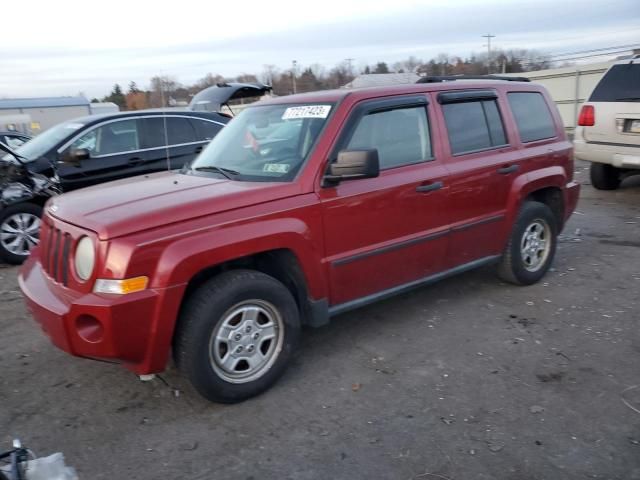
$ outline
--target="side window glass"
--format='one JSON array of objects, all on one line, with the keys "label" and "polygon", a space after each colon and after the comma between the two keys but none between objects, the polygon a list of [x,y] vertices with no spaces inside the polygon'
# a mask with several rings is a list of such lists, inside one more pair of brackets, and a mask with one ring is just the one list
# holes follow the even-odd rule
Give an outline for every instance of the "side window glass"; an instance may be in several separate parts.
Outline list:
[{"label": "side window glass", "polygon": [[197,139],[195,130],[188,118],[172,117],[167,117],[166,121],[168,134],[169,145],[175,145],[199,141]]},{"label": "side window glass", "polygon": [[418,106],[370,113],[361,118],[346,148],[350,150],[377,148],[379,156],[381,169],[387,169],[428,160],[432,158],[432,153],[427,114],[425,106]]},{"label": "side window glass", "polygon": [[507,144],[503,124],[495,100],[483,100],[457,103],[443,104],[442,108],[448,133],[452,154],[458,154],[487,149]]},{"label": "side window glass", "polygon": [[508,93],[508,100],[516,122],[521,140],[524,143],[554,137],[556,136],[556,130],[554,122],[548,107],[544,98],[540,93],[530,92],[515,92],[513,93]]},{"label": "side window glass", "polygon": [[[153,117],[143,118],[141,121],[144,126],[144,148],[150,148],[165,147],[168,143],[167,137],[165,136],[164,121],[162,117],[157,116]],[[167,135],[168,133],[168,124],[167,126]]]},{"label": "side window glass", "polygon": [[86,149],[90,151],[91,156],[96,156],[96,152],[98,133],[99,129],[95,129],[90,131],[73,142],[70,149]]},{"label": "side window glass", "polygon": [[136,119],[108,123],[88,132],[73,142],[71,149],[79,149],[81,148],[89,150],[92,157],[95,157],[119,153],[124,153],[140,149],[140,144]]},{"label": "side window glass", "polygon": [[223,128],[222,125],[204,120],[196,119],[191,118],[191,122],[196,126],[198,141],[207,141],[213,139],[218,132]]}]

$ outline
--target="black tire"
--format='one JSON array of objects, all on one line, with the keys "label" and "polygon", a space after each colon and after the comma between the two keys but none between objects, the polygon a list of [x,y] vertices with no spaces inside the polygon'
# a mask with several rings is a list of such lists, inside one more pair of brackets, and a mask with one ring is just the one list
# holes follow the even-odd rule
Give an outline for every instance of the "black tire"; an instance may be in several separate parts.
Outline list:
[{"label": "black tire", "polygon": [[[550,208],[545,204],[534,201],[527,201],[523,205],[516,219],[512,232],[498,268],[498,274],[500,278],[508,282],[519,285],[528,285],[538,282],[545,274],[552,263],[555,253],[557,244],[558,222]],[[534,270],[530,269],[534,266],[528,264],[522,253],[525,233],[537,224],[546,227],[544,236],[549,245],[539,263]],[[527,258],[534,259],[539,257],[534,255]]]},{"label": "black tire", "polygon": [[590,169],[590,177],[593,187],[600,190],[614,190],[618,188],[621,182],[621,173],[619,169],[608,164],[592,162]]},{"label": "black tire", "polygon": [[[25,202],[11,205],[0,210],[0,235],[2,235],[5,223],[12,222],[11,218],[18,214],[25,213],[23,214],[34,215],[40,218],[42,215],[42,207],[32,203]],[[20,255],[8,250],[3,241],[0,241],[0,258],[9,264],[18,265],[22,264],[28,257],[28,253],[25,255]]]},{"label": "black tire", "polygon": [[[284,372],[298,344],[301,330],[298,307],[290,291],[279,281],[265,274],[251,270],[233,270],[221,274],[204,283],[188,298],[179,318],[174,337],[173,353],[177,366],[188,378],[199,393],[209,400],[224,403],[236,403],[257,395],[269,388]],[[235,307],[249,308],[255,302],[264,302],[279,319],[282,333],[274,341],[274,352],[271,356],[271,365],[266,364],[257,378],[243,380],[244,383],[235,383],[224,377],[223,367],[215,363],[216,353],[212,336],[223,324],[228,325],[227,319],[233,317],[231,313]],[[235,335],[230,334],[229,341],[226,346],[228,355],[236,351],[234,345]],[[265,340],[257,340],[255,348],[256,355],[264,344]],[[244,355],[248,354],[250,346],[245,345]],[[239,323],[245,322],[243,316]],[[257,327],[251,335],[258,331]]]}]

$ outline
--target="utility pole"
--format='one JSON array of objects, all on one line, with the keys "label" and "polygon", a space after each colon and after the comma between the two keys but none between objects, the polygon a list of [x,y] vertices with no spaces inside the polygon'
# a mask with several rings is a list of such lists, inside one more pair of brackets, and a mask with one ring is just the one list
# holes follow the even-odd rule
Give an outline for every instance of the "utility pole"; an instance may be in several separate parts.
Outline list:
[{"label": "utility pole", "polygon": [[496,35],[487,34],[482,36],[483,38],[487,38],[487,50],[488,54],[487,61],[487,73],[490,74],[491,51],[491,39],[496,37],[494,36]]},{"label": "utility pole", "polygon": [[356,59],[352,58],[346,58],[345,60],[347,63],[348,72],[350,77],[353,77],[352,62]]},{"label": "utility pole", "polygon": [[297,62],[298,61],[294,60],[292,62],[292,79],[293,93],[295,94],[297,93],[296,78],[297,66]]}]

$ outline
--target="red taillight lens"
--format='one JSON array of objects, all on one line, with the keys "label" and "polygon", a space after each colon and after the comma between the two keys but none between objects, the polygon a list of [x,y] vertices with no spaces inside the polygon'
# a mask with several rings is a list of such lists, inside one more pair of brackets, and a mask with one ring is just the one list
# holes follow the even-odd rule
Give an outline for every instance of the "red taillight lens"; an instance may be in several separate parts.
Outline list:
[{"label": "red taillight lens", "polygon": [[590,105],[583,105],[580,112],[578,120],[578,126],[595,126],[595,111],[594,106]]}]

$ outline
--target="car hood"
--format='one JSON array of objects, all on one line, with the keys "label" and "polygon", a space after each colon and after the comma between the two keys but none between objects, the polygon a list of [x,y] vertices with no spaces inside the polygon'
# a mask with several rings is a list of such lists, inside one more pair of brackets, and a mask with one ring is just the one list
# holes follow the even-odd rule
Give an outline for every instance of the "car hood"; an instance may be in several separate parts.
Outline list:
[{"label": "car hood", "polygon": [[103,240],[114,238],[169,224],[291,196],[297,193],[293,184],[277,182],[244,182],[201,176],[180,174],[176,172],[163,172],[141,177],[134,177],[78,190],[55,197],[48,205],[48,214],[63,221],[94,231]]}]

